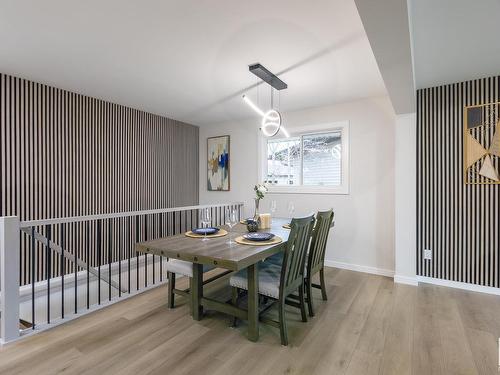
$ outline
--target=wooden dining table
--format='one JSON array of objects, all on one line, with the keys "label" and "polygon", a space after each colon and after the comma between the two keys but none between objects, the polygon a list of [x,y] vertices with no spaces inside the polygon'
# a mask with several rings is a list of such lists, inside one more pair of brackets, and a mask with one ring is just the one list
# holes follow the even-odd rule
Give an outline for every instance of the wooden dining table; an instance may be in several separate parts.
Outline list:
[{"label": "wooden dining table", "polygon": [[[291,230],[283,228],[284,224],[289,223],[290,219],[281,219],[273,218],[271,228],[258,230],[262,232],[270,232],[282,238],[282,242],[277,244],[256,246],[233,243],[229,244],[229,236],[208,238],[206,242],[199,238],[188,237],[183,234],[136,243],[136,251],[176,259],[193,262],[193,277],[191,285],[192,311],[192,317],[196,320],[201,320],[203,316],[203,309],[214,310],[248,321],[248,339],[256,342],[259,338],[259,297],[258,293],[259,273],[259,262],[283,250]],[[210,265],[232,271],[246,270],[248,277],[248,306],[247,311],[227,303],[203,296],[203,265]],[[245,224],[238,224],[230,230],[233,239],[247,232]]]}]

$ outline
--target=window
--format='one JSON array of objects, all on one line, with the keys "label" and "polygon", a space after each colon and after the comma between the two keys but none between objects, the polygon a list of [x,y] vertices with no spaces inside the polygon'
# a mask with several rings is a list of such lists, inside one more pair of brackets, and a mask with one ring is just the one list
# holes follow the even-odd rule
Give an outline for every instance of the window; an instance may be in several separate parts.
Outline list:
[{"label": "window", "polygon": [[347,150],[348,124],[343,124],[312,132],[307,132],[296,134],[289,138],[265,138],[263,146],[266,157],[262,164],[263,180],[270,188],[270,192],[309,193],[323,193],[348,194],[348,154]]},{"label": "window", "polygon": [[267,142],[267,176],[264,182],[268,184],[279,185],[300,185],[301,167],[301,138],[289,138],[287,139],[269,139]]}]

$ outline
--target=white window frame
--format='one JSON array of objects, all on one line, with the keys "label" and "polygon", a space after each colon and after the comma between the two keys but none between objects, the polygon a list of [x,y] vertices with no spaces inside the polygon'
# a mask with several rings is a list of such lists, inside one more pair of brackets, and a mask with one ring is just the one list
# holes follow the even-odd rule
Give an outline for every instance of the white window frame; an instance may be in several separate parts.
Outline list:
[{"label": "white window frame", "polygon": [[[350,176],[349,121],[313,125],[301,127],[295,127],[289,131],[291,137],[298,137],[304,135],[318,134],[337,131],[341,131],[341,146],[342,150],[341,155],[342,158],[341,185],[337,186],[309,186],[299,185],[285,186],[283,185],[279,186],[267,184],[269,194],[324,194],[345,195],[349,194]],[[267,137],[261,136],[258,149],[259,161],[259,176],[261,182],[265,180],[267,176]]]}]

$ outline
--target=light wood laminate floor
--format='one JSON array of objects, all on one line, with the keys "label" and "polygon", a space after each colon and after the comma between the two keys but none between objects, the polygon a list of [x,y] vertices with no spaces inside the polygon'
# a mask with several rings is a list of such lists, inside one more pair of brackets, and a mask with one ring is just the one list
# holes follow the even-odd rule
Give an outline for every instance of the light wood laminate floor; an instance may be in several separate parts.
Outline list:
[{"label": "light wood laminate floor", "polygon": [[[329,298],[327,302],[321,301],[319,291],[315,290],[316,316],[307,323],[301,323],[298,309],[288,307],[290,347],[280,346],[279,330],[261,324],[261,340],[257,343],[250,342],[245,338],[246,327],[243,323],[235,329],[230,327],[230,317],[211,312],[200,322],[192,321],[182,297],[177,297],[180,306],[170,311],[166,306],[166,287],[158,288],[45,332],[0,348],[0,374],[206,374],[413,374],[497,374],[497,341],[500,334],[500,297],[428,285],[416,287],[394,284],[390,278],[330,268],[326,272]],[[216,285],[211,289],[223,288]]]}]

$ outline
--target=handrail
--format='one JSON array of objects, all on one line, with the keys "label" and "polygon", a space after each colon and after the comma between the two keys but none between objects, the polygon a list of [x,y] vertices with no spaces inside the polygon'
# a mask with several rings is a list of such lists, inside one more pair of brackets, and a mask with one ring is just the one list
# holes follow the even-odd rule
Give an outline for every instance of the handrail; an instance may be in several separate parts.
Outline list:
[{"label": "handrail", "polygon": [[170,212],[184,211],[197,209],[225,207],[231,205],[236,205],[241,206],[245,204],[242,202],[230,202],[228,203],[224,203],[201,205],[176,207],[157,209],[149,210],[133,211],[116,213],[89,215],[58,218],[24,221],[20,222],[20,228],[27,228],[36,226],[65,223],[70,223],[106,219],[126,217],[137,216]]},{"label": "handrail", "polygon": [[[0,300],[0,308],[2,316],[0,320],[0,343],[12,341],[19,337],[21,275],[31,286],[31,331],[49,326],[55,315],[50,313],[51,301],[50,283],[60,278],[60,283],[53,284],[52,288],[60,288],[60,314],[56,316],[56,321],[67,319],[66,313],[70,311],[70,318],[92,311],[108,302],[119,300],[148,289],[152,285],[159,285],[163,283],[163,265],[166,259],[145,254],[140,258],[133,245],[141,240],[156,236],[174,235],[187,230],[198,221],[193,219],[193,214],[204,208],[212,209],[212,225],[221,225],[224,221],[222,213],[225,207],[236,208],[240,217],[244,202],[228,202],[223,203],[196,205],[124,212],[24,221],[20,222],[18,216],[0,217],[0,280],[2,296]],[[46,325],[39,326],[41,320],[36,320],[37,314],[36,293],[41,281],[45,281],[46,293],[41,297],[46,298]],[[71,282],[73,305],[70,310],[64,300],[64,291],[68,289],[65,280]],[[69,231],[67,238],[65,229],[69,224],[86,222],[86,227]],[[80,275],[83,271],[85,281],[82,289],[79,285]],[[86,296],[86,304],[79,300],[79,293]],[[89,298],[92,293],[97,293],[97,302]],[[115,264],[118,272],[113,279],[112,270]],[[135,220],[112,220],[131,217]],[[101,281],[107,283],[107,287],[101,288]],[[186,213],[178,218],[175,212]],[[175,213],[173,218],[163,213]],[[65,267],[71,262],[72,268]],[[153,278],[147,279],[151,272]]]}]

